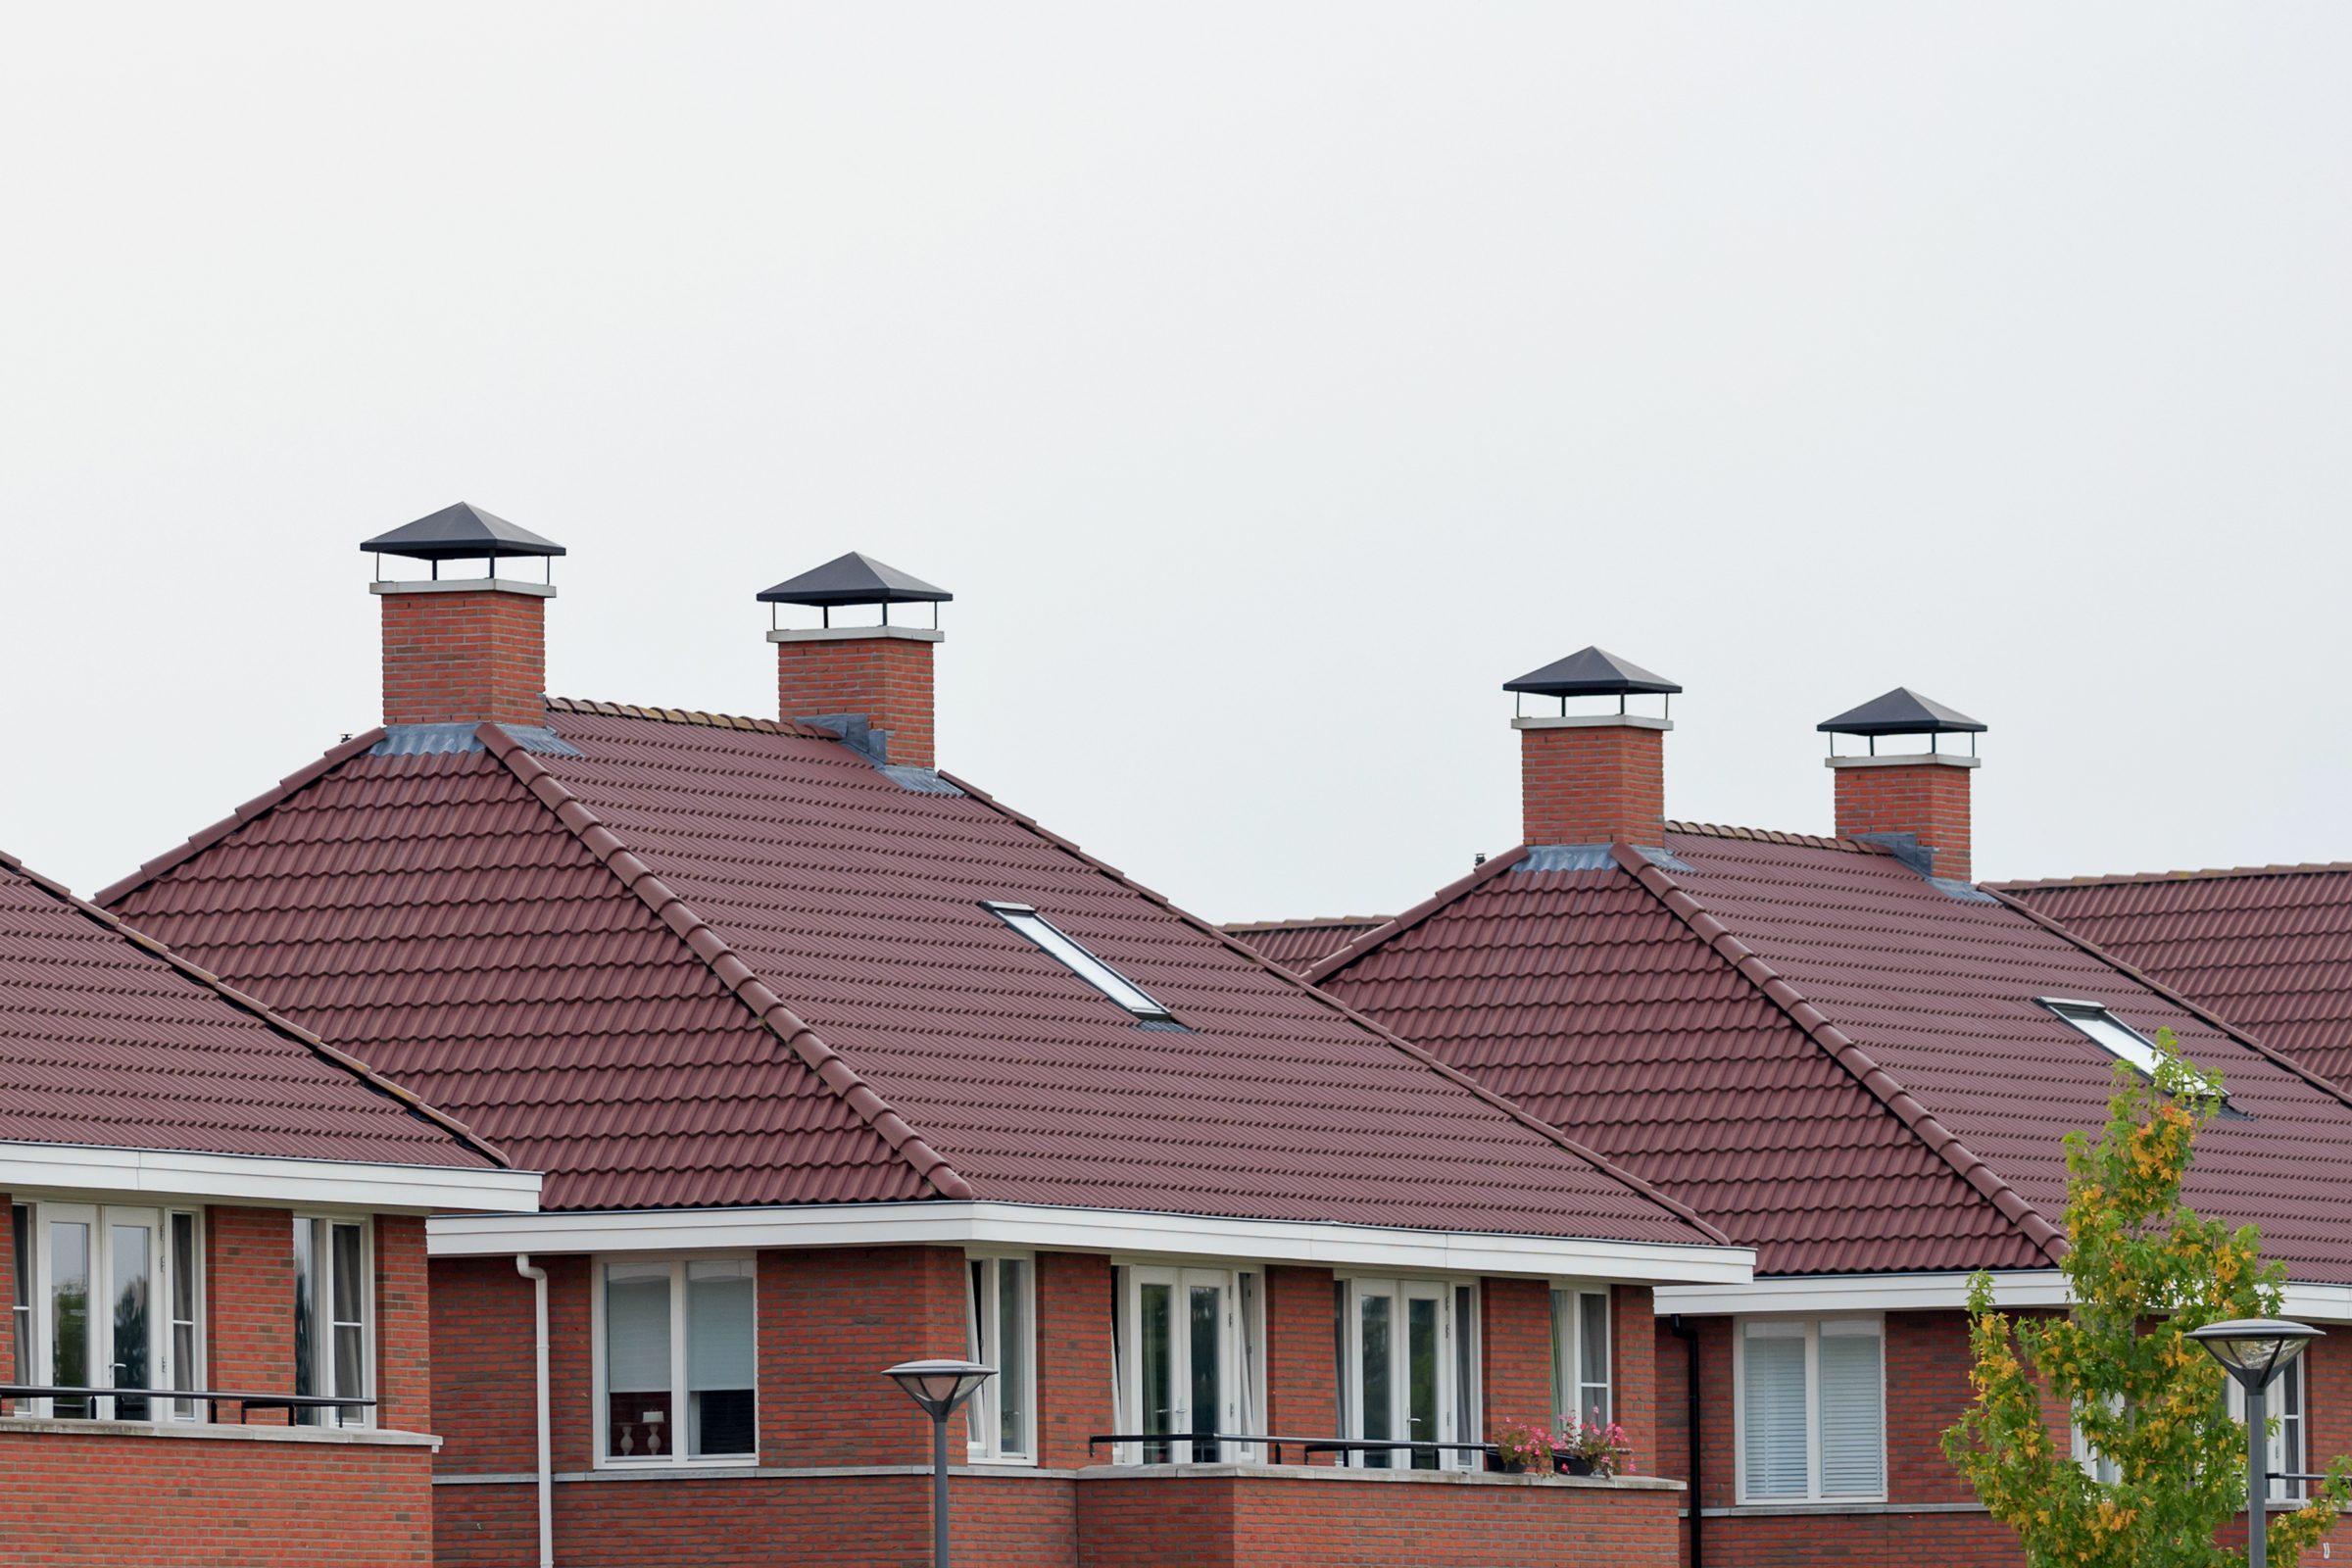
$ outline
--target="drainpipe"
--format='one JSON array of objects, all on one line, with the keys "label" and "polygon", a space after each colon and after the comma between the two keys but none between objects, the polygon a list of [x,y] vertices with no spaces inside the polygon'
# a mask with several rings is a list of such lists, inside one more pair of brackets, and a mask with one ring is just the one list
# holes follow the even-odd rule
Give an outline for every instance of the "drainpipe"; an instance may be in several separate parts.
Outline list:
[{"label": "drainpipe", "polygon": [[535,1338],[538,1560],[541,1568],[556,1568],[553,1526],[549,1356],[549,1311],[548,1277],[544,1268],[532,1266],[529,1253],[516,1254],[515,1265],[519,1274],[535,1283]]},{"label": "drainpipe", "polygon": [[1702,1473],[1700,1372],[1700,1348],[1696,1326],[1680,1314],[1673,1314],[1668,1322],[1672,1333],[1686,1343],[1686,1374],[1689,1490],[1690,1549],[1687,1568],[1703,1568]]}]

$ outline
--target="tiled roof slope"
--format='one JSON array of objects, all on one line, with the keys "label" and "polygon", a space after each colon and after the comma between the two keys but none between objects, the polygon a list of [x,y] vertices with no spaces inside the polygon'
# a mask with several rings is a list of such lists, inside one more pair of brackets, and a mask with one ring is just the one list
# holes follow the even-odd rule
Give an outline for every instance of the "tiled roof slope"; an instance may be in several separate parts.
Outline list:
[{"label": "tiled roof slope", "polygon": [[2002,891],[2223,1017],[2272,1048],[2339,1085],[2352,1085],[2352,864],[2317,864],[1999,885]]},{"label": "tiled roof slope", "polygon": [[2103,1003],[2142,1032],[2173,1027],[2192,1058],[2224,1072],[2242,1118],[2220,1119],[2203,1138],[2186,1192],[2201,1212],[2261,1225],[2267,1250],[2305,1281],[2352,1281],[2352,1243],[2335,1219],[2352,1200],[2352,1113],[2336,1095],[2015,907],[1950,897],[1891,856],[1837,841],[1688,829],[1668,832],[1664,866],[1620,847],[1609,870],[1497,873],[1455,885],[1436,907],[1413,911],[1314,971],[1319,985],[1548,1116],[1759,1249],[1758,1273],[1864,1272],[2031,1265],[2057,1256],[2064,1200],[2063,1134],[2103,1120],[2109,1059],[2034,1001],[2059,995]]},{"label": "tiled roof slope", "polygon": [[495,1168],[504,1162],[462,1128],[214,980],[194,965],[0,854],[0,1142],[459,1168]]},{"label": "tiled roof slope", "polygon": [[1313,963],[1355,938],[1386,923],[1388,916],[1324,918],[1291,921],[1226,923],[1219,928],[1294,973],[1306,971]]},{"label": "tiled roof slope", "polygon": [[[352,757],[118,897],[274,997],[491,1123],[549,1173],[546,1207],[783,1202],[948,1194],[1024,1202],[1678,1243],[1717,1240],[1682,1210],[979,795],[908,791],[838,741],[773,724],[689,722],[596,705],[557,704],[551,724],[578,755],[531,754],[486,725],[487,752],[437,758]],[[1170,1006],[1191,1033],[1142,1028],[980,906],[983,899],[1029,903]]]}]

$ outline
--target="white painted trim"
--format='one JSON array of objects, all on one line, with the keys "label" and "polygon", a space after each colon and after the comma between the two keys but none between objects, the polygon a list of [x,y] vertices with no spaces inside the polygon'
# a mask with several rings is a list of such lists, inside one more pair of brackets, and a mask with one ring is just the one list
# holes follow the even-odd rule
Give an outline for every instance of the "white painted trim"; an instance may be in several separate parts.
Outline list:
[{"label": "white painted trim", "polygon": [[[1653,1293],[1656,1314],[1695,1316],[1784,1313],[1831,1314],[1881,1311],[1960,1309],[1966,1306],[1971,1273],[1954,1271],[1900,1274],[1760,1278],[1740,1286],[1662,1286]],[[1994,1271],[1994,1304],[2005,1310],[2064,1307],[2070,1299],[2062,1271],[2054,1269]],[[2352,1322],[2352,1284],[2288,1283],[2281,1310],[2301,1321]]]},{"label": "white painted trim", "polygon": [[1631,713],[1604,713],[1600,714],[1576,714],[1515,717],[1511,722],[1515,730],[1534,730],[1622,727],[1665,732],[1674,729],[1673,721],[1659,716]]},{"label": "white painted trim", "polygon": [[25,1143],[0,1143],[0,1190],[21,1195],[42,1190],[75,1194],[134,1194],[148,1199],[242,1200],[291,1204],[344,1204],[369,1212],[420,1213],[438,1209],[514,1210],[536,1207],[542,1178],[538,1173],[494,1169],[386,1164]]},{"label": "white painted trim", "polygon": [[944,640],[944,632],[934,628],[879,624],[869,625],[806,628],[778,628],[765,633],[770,643],[793,643],[888,639],[937,643]]},{"label": "white painted trim", "polygon": [[978,1200],[725,1209],[436,1215],[426,1222],[431,1256],[646,1251],[930,1245],[1000,1247],[1169,1257],[1186,1255],[1467,1275],[1578,1276],[1623,1283],[1744,1286],[1752,1279],[1752,1248],[1603,1241],[1031,1205]]},{"label": "white painted trim", "polygon": [[1833,770],[1904,766],[1942,766],[1971,769],[1981,766],[1982,759],[1973,755],[1938,753],[1924,754],[1835,756],[1825,759],[1825,766]]},{"label": "white painted trim", "polygon": [[369,585],[370,593],[381,596],[490,591],[546,599],[558,596],[553,583],[535,583],[521,580],[491,577],[482,579],[374,580]]}]

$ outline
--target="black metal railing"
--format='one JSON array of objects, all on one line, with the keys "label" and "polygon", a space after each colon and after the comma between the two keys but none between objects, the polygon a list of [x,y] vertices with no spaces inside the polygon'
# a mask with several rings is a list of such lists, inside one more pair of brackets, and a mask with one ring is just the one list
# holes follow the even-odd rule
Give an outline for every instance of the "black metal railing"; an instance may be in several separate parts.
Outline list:
[{"label": "black metal railing", "polygon": [[[283,1409],[291,1426],[298,1411],[310,1409],[367,1409],[375,1407],[376,1399],[315,1396],[178,1389],[119,1388],[0,1384],[0,1415],[8,1414],[10,1403],[26,1399],[62,1399],[93,1402],[98,1399],[130,1399],[157,1402],[204,1402],[208,1408],[208,1420],[219,1420],[219,1406],[223,1402],[238,1404],[238,1424],[245,1424],[247,1414],[254,1409]],[[84,1415],[60,1419],[87,1419]]]},{"label": "black metal railing", "polygon": [[[1413,1454],[1471,1453],[1482,1455],[1488,1468],[1499,1467],[1497,1446],[1488,1443],[1453,1443],[1402,1440],[1359,1440],[1256,1434],[1164,1432],[1093,1435],[1087,1442],[1091,1458],[1102,1445],[1135,1445],[1174,1452],[1222,1445],[1263,1446],[1272,1464],[1282,1465],[1288,1448],[1298,1449],[1303,1463],[1319,1453],[1360,1454],[1404,1452]],[[1567,1457],[1555,1451],[1555,1459]]]}]

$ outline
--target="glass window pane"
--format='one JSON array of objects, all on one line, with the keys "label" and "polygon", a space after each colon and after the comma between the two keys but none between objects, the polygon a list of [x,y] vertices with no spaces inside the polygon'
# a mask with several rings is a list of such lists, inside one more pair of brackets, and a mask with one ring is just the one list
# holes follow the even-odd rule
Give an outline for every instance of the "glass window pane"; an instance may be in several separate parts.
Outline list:
[{"label": "glass window pane", "polygon": [[1135,984],[1031,909],[1021,906],[990,904],[986,906],[1013,929],[1069,968],[1075,975],[1125,1009],[1140,1017],[1168,1018],[1168,1010]]},{"label": "glass window pane", "polygon": [[[1167,1283],[1140,1283],[1139,1288],[1138,1350],[1141,1363],[1139,1432],[1159,1433],[1174,1431],[1173,1291]],[[1144,1446],[1143,1458],[1145,1463],[1166,1463],[1173,1457],[1169,1446],[1162,1443]]]},{"label": "glass window pane", "polygon": [[673,1451],[670,1396],[670,1271],[667,1265],[609,1265],[606,1292],[606,1348],[609,1455],[617,1458],[660,1456]]},{"label": "glass window pane", "polygon": [[[197,1279],[196,1219],[192,1213],[181,1212],[169,1216],[170,1239],[172,1388],[198,1389],[198,1359],[196,1318]],[[192,1400],[175,1401],[173,1414],[181,1419],[195,1419],[200,1407]]]},{"label": "glass window pane", "polygon": [[[1477,1443],[1481,1436],[1478,1415],[1479,1370],[1476,1351],[1477,1342],[1474,1292],[1469,1285],[1459,1285],[1454,1288],[1455,1398],[1456,1416],[1454,1442]],[[1458,1460],[1467,1467],[1477,1462],[1476,1455],[1458,1455]]]},{"label": "glass window pane", "polygon": [[1774,1335],[1757,1332],[1758,1326],[1750,1325],[1743,1341],[1742,1440],[1746,1494],[1752,1497],[1804,1497],[1808,1489],[1806,1388],[1806,1342],[1802,1333]]},{"label": "glass window pane", "polygon": [[687,1354],[692,1431],[689,1453],[700,1456],[747,1455],[756,1452],[755,1266],[748,1260],[695,1261],[687,1265]]},{"label": "glass window pane", "polygon": [[12,1242],[11,1264],[14,1290],[13,1312],[13,1381],[23,1385],[31,1383],[31,1282],[32,1270],[29,1245],[30,1211],[26,1205],[12,1205]]},{"label": "glass window pane", "polygon": [[[113,1362],[100,1382],[109,1387],[143,1388],[152,1387],[150,1283],[154,1241],[149,1226],[110,1222],[107,1228],[112,1298]],[[150,1413],[150,1400],[125,1396],[113,1402],[115,1417],[125,1420],[146,1420]]]},{"label": "glass window pane", "polygon": [[[51,1222],[50,1226],[49,1293],[53,1356],[50,1383],[60,1387],[92,1387],[89,1350],[90,1256],[90,1226],[83,1222]],[[55,1415],[78,1419],[91,1414],[91,1401],[85,1398],[60,1398],[53,1403]]]},{"label": "glass window pane", "polygon": [[1832,1496],[1876,1495],[1884,1490],[1881,1365],[1881,1340],[1876,1325],[1833,1323],[1823,1325],[1818,1349],[1823,1495]]},{"label": "glass window pane", "polygon": [[1603,1293],[1580,1293],[1579,1401],[1580,1419],[1604,1427],[1613,1419],[1610,1380],[1608,1298]]},{"label": "glass window pane", "polygon": [[[1219,1432],[1222,1413],[1222,1361],[1220,1340],[1222,1326],[1224,1291],[1218,1287],[1196,1285],[1190,1289],[1190,1430],[1198,1435]],[[1198,1462],[1209,1462],[1220,1458],[1220,1445],[1213,1443],[1195,1443],[1191,1455]]]},{"label": "glass window pane", "polygon": [[[365,1321],[364,1305],[367,1284],[363,1262],[362,1229],[357,1225],[337,1224],[332,1227],[333,1256],[332,1315],[338,1324],[357,1324]],[[361,1391],[348,1387],[338,1387],[337,1393],[355,1393]]]},{"label": "glass window pane", "polygon": [[[990,1346],[985,1319],[986,1307],[990,1298],[987,1278],[989,1265],[985,1259],[968,1259],[967,1263],[966,1337],[966,1359],[985,1364],[995,1364],[989,1360]],[[964,1404],[967,1443],[978,1452],[985,1452],[988,1436],[985,1408],[990,1398],[990,1390],[985,1385]]]},{"label": "glass window pane", "polygon": [[[1392,1324],[1393,1302],[1389,1295],[1367,1292],[1359,1298],[1359,1355],[1363,1409],[1361,1437],[1367,1440],[1390,1440],[1395,1439]],[[1377,1451],[1363,1455],[1366,1466],[1389,1467],[1390,1454]]]},{"label": "glass window pane", "polygon": [[1027,1456],[1030,1450],[1028,1434],[1030,1265],[1025,1259],[1004,1259],[997,1263],[998,1286],[997,1320],[999,1341],[995,1362],[1000,1374],[989,1384],[997,1393],[998,1420],[995,1450],[1001,1455]]},{"label": "glass window pane", "polygon": [[[313,1241],[317,1223],[299,1218],[294,1223],[295,1301],[295,1394],[310,1396],[319,1393],[316,1375],[318,1339],[316,1292],[316,1251]],[[302,1412],[299,1418],[308,1422],[314,1418],[310,1412]]]},{"label": "glass window pane", "polygon": [[[1440,1301],[1434,1297],[1416,1295],[1406,1301],[1406,1438],[1410,1441],[1443,1441],[1439,1429]],[[1436,1450],[1415,1450],[1410,1460],[1414,1468],[1436,1468],[1439,1459]]]}]

